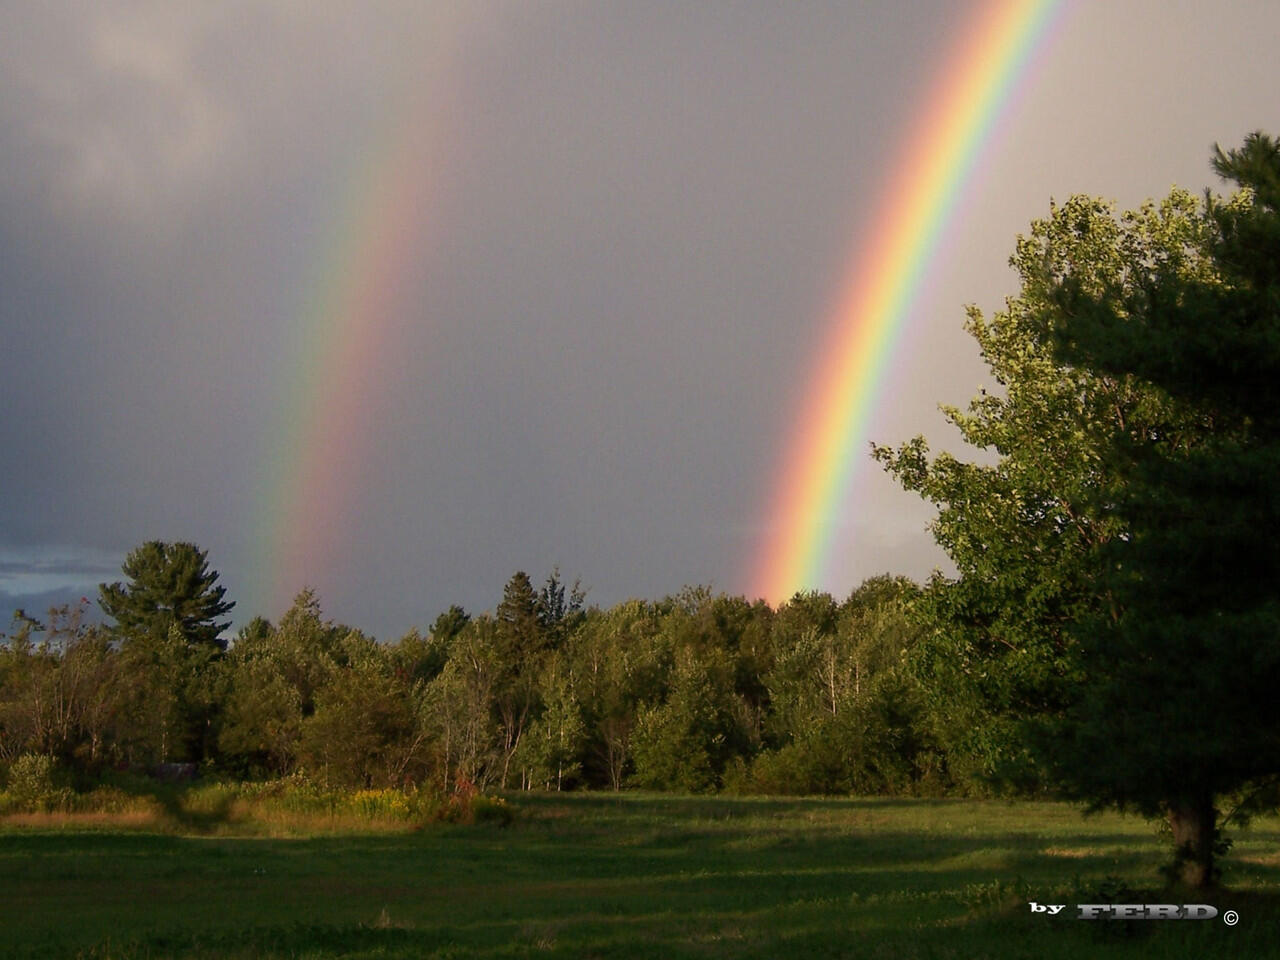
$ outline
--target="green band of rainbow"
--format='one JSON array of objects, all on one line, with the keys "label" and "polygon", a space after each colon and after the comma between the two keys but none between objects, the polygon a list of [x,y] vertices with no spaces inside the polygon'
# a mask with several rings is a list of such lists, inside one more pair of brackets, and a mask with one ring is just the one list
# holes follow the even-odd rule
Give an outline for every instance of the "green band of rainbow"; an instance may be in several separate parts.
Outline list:
[{"label": "green band of rainbow", "polygon": [[[381,469],[372,464],[369,440],[388,399],[374,372],[384,366],[388,353],[404,340],[405,329],[428,322],[428,309],[414,288],[433,236],[429,225],[438,190],[450,64],[445,56],[434,63],[434,83],[422,82],[425,93],[413,89],[383,105],[382,115],[369,119],[371,134],[354,134],[349,146],[355,157],[341,176],[340,187],[317,200],[329,216],[313,240],[319,255],[310,258],[311,274],[303,279],[304,293],[293,314],[291,368],[284,372],[266,460],[268,471],[261,496],[253,590],[256,609],[279,609],[303,587],[320,587],[360,539],[362,499]],[[430,39],[440,38],[433,49],[446,49],[453,26],[432,24]]]},{"label": "green band of rainbow", "polygon": [[983,0],[940,74],[904,145],[877,215],[872,218],[855,258],[820,350],[803,406],[788,442],[770,510],[770,539],[757,558],[752,584],[753,594],[779,604],[797,590],[817,587],[832,548],[832,535],[842,515],[856,468],[864,463],[869,419],[878,401],[880,386],[927,270],[966,185],[1022,75],[1064,4],[1063,0]]}]

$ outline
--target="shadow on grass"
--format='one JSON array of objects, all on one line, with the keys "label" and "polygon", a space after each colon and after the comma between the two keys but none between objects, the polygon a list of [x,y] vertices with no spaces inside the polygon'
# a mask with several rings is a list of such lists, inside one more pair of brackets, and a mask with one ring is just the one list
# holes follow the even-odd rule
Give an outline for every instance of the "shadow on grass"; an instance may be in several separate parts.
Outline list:
[{"label": "shadow on grass", "polygon": [[851,905],[837,912],[814,903],[771,912],[717,911],[682,917],[661,911],[638,916],[606,916],[588,912],[423,928],[301,923],[212,933],[162,932],[105,941],[81,950],[77,956],[98,960],[161,957],[216,958],[353,957],[497,960],[504,957],[607,958],[700,958],[851,957],[886,960],[955,960],[978,957],[1071,960],[1082,957],[1124,958],[1157,957],[1172,960],[1243,957],[1259,960],[1280,956],[1280,896],[1253,894],[1230,898],[1242,920],[1230,927],[1220,919],[1204,921],[1126,923],[1033,916],[1022,905],[992,911],[963,913],[938,922],[927,922],[926,911],[876,902]]},{"label": "shadow on grass", "polygon": [[[1136,925],[1074,920],[1075,903],[1097,902],[1110,875],[1149,890],[1126,902],[1187,902],[1154,889],[1163,847],[1145,824],[1114,819],[1061,826],[1062,810],[948,802],[838,801],[598,796],[519,798],[523,814],[511,830],[429,829],[413,836],[324,836],[295,840],[80,835],[23,837],[0,871],[0,928],[12,934],[8,956],[163,957],[597,957],[863,957],[902,960],[983,957],[1280,957],[1280,865],[1260,857],[1248,864],[1249,888],[1204,894],[1202,901],[1241,915],[1235,928],[1220,920]],[[965,830],[914,829],[917,813],[942,810],[964,820]],[[1030,913],[1027,900],[1070,905],[1059,918]],[[1057,825],[1039,831],[1040,812]],[[128,921],[140,901],[145,919]]]},{"label": "shadow on grass", "polygon": [[207,799],[211,801],[206,808],[192,809],[184,803],[185,793],[175,789],[158,786],[148,793],[164,811],[164,815],[179,831],[194,833],[209,833],[231,823],[231,812],[235,799],[229,791]]},{"label": "shadow on grass", "polygon": [[[243,956],[264,957],[346,957],[360,955],[427,957],[454,943],[446,931],[426,931],[356,925],[348,926],[297,923],[292,925],[257,927],[233,932],[193,933],[182,931],[158,931],[143,935],[104,941],[81,950],[74,955],[85,960],[118,960],[122,958],[161,957],[226,958]],[[37,951],[20,955],[23,959],[46,955]]]}]

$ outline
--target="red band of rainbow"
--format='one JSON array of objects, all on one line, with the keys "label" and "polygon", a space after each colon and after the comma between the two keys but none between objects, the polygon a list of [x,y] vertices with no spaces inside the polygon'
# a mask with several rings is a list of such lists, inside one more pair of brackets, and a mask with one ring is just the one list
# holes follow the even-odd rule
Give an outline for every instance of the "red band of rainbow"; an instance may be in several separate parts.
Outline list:
[{"label": "red band of rainbow", "polygon": [[844,513],[856,469],[864,464],[869,418],[878,399],[880,385],[944,231],[1007,103],[1058,13],[1067,5],[1061,0],[982,0],[932,87],[924,110],[917,116],[882,194],[882,202],[860,242],[814,366],[812,380],[790,438],[766,516],[774,519],[750,580],[752,592],[776,605],[798,590],[816,588],[833,546],[832,535]]}]

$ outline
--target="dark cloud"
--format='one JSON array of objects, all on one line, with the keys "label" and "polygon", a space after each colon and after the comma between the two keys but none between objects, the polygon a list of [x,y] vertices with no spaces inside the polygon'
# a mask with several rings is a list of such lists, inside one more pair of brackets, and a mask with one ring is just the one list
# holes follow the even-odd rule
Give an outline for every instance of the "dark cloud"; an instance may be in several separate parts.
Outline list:
[{"label": "dark cloud", "polygon": [[[338,257],[360,173],[409,115],[431,133],[429,219],[404,262],[404,296],[363,382],[360,487],[339,509],[343,541],[306,571],[330,615],[390,637],[451,604],[491,608],[514,569],[581,576],[598,602],[662,594],[694,581],[737,591],[770,521],[763,515],[780,450],[854,237],[875,207],[908,120],[971,4],[950,0],[913,4],[439,3],[59,2],[0,12],[0,325],[0,490],[0,605],[38,597],[4,579],[32,573],[61,544],[117,568],[129,548],[149,538],[190,539],[207,548],[242,617],[279,614],[299,582],[276,594],[261,561],[276,518],[263,513],[292,438],[282,408],[294,395],[319,288],[350,263]],[[1277,71],[1269,49],[1280,12],[1242,0],[1205,19],[1199,4],[1070,5],[973,182],[888,379],[872,430],[888,442],[925,430],[947,442],[933,405],[967,400],[984,374],[959,325],[965,301],[997,306],[1012,284],[1005,263],[1015,235],[1056,196],[1083,189],[1134,203],[1177,182],[1206,184],[1208,146],[1269,123]],[[928,511],[867,468],[827,587],[843,595],[857,578],[892,569],[923,576],[940,558],[924,530]],[[64,555],[64,575],[92,573]]]}]

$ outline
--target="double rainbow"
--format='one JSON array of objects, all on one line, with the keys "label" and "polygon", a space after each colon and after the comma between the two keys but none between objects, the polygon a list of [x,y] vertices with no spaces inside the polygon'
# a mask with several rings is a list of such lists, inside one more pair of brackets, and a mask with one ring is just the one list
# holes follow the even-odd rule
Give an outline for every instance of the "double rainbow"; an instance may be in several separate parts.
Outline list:
[{"label": "double rainbow", "polygon": [[[820,350],[808,394],[788,443],[768,515],[775,534],[758,557],[752,581],[754,593],[776,603],[819,580],[832,548],[832,538],[867,441],[866,429],[883,379],[924,277],[973,171],[1021,77],[1067,0],[982,0],[939,75],[925,109],[917,117],[852,264]],[[288,379],[265,461],[271,469],[258,523],[257,608],[275,607],[329,568],[358,525],[353,491],[363,484],[368,457],[361,441],[376,416],[378,398],[366,376],[404,319],[412,264],[420,258],[433,198],[433,161],[441,146],[441,109],[448,91],[438,89],[424,100],[412,97],[388,110],[387,120],[355,165],[328,231],[321,238],[321,266],[296,314],[296,365]],[[448,49],[461,26],[443,13],[427,32],[446,39],[441,77],[449,79]]]},{"label": "double rainbow", "polygon": [[926,274],[977,163],[992,142],[994,130],[1025,71],[1066,4],[1063,0],[983,0],[946,62],[895,163],[877,214],[869,221],[813,367],[812,382],[788,442],[768,515],[771,538],[757,558],[752,592],[775,604],[819,583],[833,548],[833,534],[844,514],[854,473],[865,461],[868,421],[880,397],[879,390]]}]

